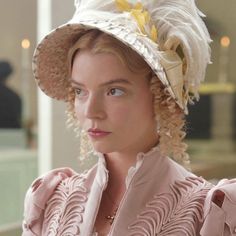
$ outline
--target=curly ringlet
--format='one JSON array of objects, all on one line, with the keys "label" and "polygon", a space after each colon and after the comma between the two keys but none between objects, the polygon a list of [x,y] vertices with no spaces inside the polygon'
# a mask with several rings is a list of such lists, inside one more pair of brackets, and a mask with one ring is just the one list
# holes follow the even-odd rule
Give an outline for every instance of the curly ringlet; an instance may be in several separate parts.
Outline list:
[{"label": "curly ringlet", "polygon": [[[183,111],[176,103],[167,90],[160,81],[149,66],[140,55],[120,41],[96,29],[92,29],[84,33],[69,50],[68,57],[68,62],[69,74],[71,74],[73,59],[77,51],[84,49],[88,49],[92,51],[92,53],[111,53],[118,57],[122,63],[126,65],[132,72],[145,74],[150,81],[150,90],[153,94],[154,98],[153,99],[154,112],[157,123],[157,131],[160,138],[159,142],[161,154],[171,156],[172,158],[186,167],[189,168],[189,157],[186,151],[187,147],[187,144],[183,142],[186,135],[185,128],[185,116]],[[67,125],[75,127],[75,133],[81,132],[79,126],[75,113],[74,107],[75,91],[71,86],[69,89],[67,101],[67,116],[68,114]]]}]

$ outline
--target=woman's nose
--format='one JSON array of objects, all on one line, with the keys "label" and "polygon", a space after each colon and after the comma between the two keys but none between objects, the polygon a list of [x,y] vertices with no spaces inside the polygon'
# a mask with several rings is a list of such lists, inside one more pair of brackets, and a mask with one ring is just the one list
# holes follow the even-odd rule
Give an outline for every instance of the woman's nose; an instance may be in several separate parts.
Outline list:
[{"label": "woman's nose", "polygon": [[86,102],[85,113],[86,118],[91,119],[104,119],[106,115],[105,108],[104,109],[104,104],[101,98],[94,96],[89,96],[89,97]]}]

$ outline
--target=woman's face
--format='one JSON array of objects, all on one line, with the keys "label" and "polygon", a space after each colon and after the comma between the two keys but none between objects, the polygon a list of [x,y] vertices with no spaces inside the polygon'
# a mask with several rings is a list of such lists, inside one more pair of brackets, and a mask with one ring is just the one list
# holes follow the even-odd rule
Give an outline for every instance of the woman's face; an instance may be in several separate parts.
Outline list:
[{"label": "woman's face", "polygon": [[88,134],[91,140],[95,150],[102,153],[143,151],[149,146],[157,141],[156,122],[154,116],[152,97],[149,87],[149,81],[144,75],[133,73],[125,66],[121,62],[116,56],[110,53],[104,53],[94,54],[88,50],[82,50],[75,55],[72,70],[72,78],[71,82],[76,94],[75,99],[75,111],[79,122]]}]

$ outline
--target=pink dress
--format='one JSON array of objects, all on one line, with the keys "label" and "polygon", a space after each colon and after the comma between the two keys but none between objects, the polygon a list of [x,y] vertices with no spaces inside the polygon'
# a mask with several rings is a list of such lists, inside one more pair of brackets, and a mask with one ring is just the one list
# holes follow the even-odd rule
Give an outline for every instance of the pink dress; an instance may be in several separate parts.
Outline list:
[{"label": "pink dress", "polygon": [[[198,236],[225,236],[236,235],[236,180],[222,180],[215,186],[187,171],[181,166],[169,158],[161,156],[157,147],[155,147],[147,153],[138,153],[136,165],[131,167],[128,172],[126,179],[126,191],[122,199],[114,221],[109,232],[109,236]],[[23,236],[75,236],[79,235],[84,236],[97,236],[94,225],[100,204],[102,194],[107,185],[109,176],[103,154],[99,154],[99,162],[92,168],[86,172],[79,174],[68,168],[55,169],[34,181],[34,182],[27,192],[25,200],[25,209],[23,227]]]}]

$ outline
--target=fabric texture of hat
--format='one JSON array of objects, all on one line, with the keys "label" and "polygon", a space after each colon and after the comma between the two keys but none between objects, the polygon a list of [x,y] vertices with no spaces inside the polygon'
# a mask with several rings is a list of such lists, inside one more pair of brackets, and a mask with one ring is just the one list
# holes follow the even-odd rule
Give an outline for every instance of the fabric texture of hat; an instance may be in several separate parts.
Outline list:
[{"label": "fabric texture of hat", "polygon": [[39,44],[35,51],[33,61],[33,69],[36,80],[39,86],[48,96],[61,100],[66,100],[69,86],[68,51],[83,33],[90,29],[98,29],[114,37],[130,47],[143,57],[167,89],[178,105],[187,113],[187,103],[195,98],[198,99],[198,91],[201,81],[204,80],[206,67],[210,60],[210,49],[209,44],[211,41],[209,34],[205,25],[201,18],[204,16],[198,9],[195,4],[194,0],[140,0],[136,1],[118,0],[75,0],[76,11],[72,19],[68,22],[49,33]]}]

